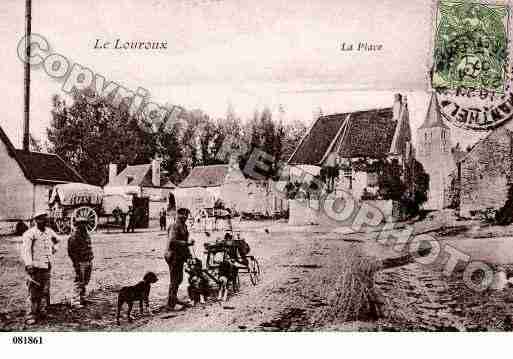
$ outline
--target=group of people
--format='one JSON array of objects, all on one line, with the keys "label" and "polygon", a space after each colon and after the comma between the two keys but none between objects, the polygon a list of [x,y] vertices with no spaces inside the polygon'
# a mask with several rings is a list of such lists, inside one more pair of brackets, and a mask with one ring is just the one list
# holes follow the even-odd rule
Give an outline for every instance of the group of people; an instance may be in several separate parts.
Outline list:
[{"label": "group of people", "polygon": [[[27,275],[28,297],[28,303],[26,323],[30,325],[36,323],[39,318],[45,315],[50,302],[50,285],[52,258],[58,249],[59,237],[48,225],[48,215],[45,211],[37,213],[34,217],[35,225],[23,233],[21,253]],[[72,298],[72,304],[78,306],[85,305],[85,297],[86,287],[90,280],[92,269],[93,252],[91,240],[87,228],[87,218],[76,218],[73,231],[68,240],[68,254],[70,258],[75,272],[74,287],[74,294]]]},{"label": "group of people", "polygon": [[[48,225],[48,215],[45,211],[37,213],[33,218],[36,225],[26,230],[22,237],[21,255],[24,263],[27,276],[28,297],[26,323],[30,325],[34,324],[41,318],[45,316],[47,309],[50,304],[50,285],[52,262],[53,256],[57,251],[59,243],[59,237]],[[175,310],[177,305],[188,306],[187,302],[178,301],[178,290],[183,280],[184,264],[191,256],[189,247],[194,245],[194,241],[189,239],[189,234],[186,223],[189,215],[189,209],[181,208],[176,211],[176,218],[167,229],[167,239],[164,251],[164,258],[168,266],[170,278],[167,305],[168,310]],[[87,218],[75,218],[72,232],[68,240],[68,255],[71,260],[75,272],[74,291],[71,305],[79,307],[85,305],[86,288],[90,280],[92,271],[93,252],[91,238],[86,226]],[[174,210],[170,217],[174,217]]]}]

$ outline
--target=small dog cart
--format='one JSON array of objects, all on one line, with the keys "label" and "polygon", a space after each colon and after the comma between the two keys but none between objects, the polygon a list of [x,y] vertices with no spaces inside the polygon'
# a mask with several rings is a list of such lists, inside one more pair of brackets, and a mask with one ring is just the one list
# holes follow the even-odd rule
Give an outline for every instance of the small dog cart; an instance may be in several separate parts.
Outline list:
[{"label": "small dog cart", "polygon": [[206,269],[211,273],[217,273],[221,263],[225,261],[229,261],[236,267],[237,271],[233,285],[234,285],[234,291],[239,291],[239,273],[248,274],[251,282],[255,287],[261,280],[261,274],[259,262],[253,255],[248,255],[249,247],[246,241],[240,238],[240,233],[237,233],[237,239],[233,239],[233,232],[227,232],[224,239],[215,241],[214,243],[205,243],[206,265]]}]

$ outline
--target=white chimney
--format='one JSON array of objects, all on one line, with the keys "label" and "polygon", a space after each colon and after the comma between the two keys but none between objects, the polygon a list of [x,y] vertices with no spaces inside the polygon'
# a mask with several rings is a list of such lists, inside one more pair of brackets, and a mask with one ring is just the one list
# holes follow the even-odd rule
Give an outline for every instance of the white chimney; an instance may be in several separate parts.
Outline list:
[{"label": "white chimney", "polygon": [[118,173],[117,172],[117,164],[111,163],[109,163],[109,167],[108,182],[111,183],[115,177],[116,177]]},{"label": "white chimney", "polygon": [[393,112],[393,120],[396,121],[398,120],[400,115],[402,104],[402,98],[401,94],[398,93],[394,95]]},{"label": "white chimney", "polygon": [[161,177],[160,168],[161,161],[158,159],[153,159],[151,165],[152,163],[152,184],[155,186],[160,187],[161,184],[160,175]]}]

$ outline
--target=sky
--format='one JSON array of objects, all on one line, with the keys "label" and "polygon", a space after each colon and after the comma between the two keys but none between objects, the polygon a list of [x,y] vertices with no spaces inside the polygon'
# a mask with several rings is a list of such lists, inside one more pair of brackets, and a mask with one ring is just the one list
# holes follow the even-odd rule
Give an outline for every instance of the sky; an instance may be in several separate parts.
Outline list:
[{"label": "sky", "polygon": [[[392,106],[394,93],[400,92],[407,95],[413,132],[423,122],[430,94],[427,78],[431,55],[433,7],[431,0],[381,0],[312,1],[302,0],[179,0],[163,1],[117,0],[103,1],[33,0],[32,31],[48,39],[52,51],[132,90],[142,87],[150,92],[152,100],[160,104],[177,104],[189,109],[199,108],[213,117],[223,117],[230,103],[241,118],[249,118],[255,110],[266,106],[276,113],[282,107],[284,121],[301,120],[309,125],[318,107],[326,114]],[[0,67],[3,113],[0,124],[17,148],[21,144],[23,112],[23,63],[16,56],[17,45],[24,33],[24,1],[2,0],[0,6],[0,55],[4,62]],[[31,133],[37,138],[43,138],[50,119],[51,95],[61,93],[62,83],[50,78],[40,67],[31,70]],[[94,49],[95,42],[116,41],[166,41],[166,50],[136,50]],[[453,128],[453,143],[471,144],[480,138],[474,133]],[[381,51],[341,51],[342,43],[357,45],[361,43],[381,45]]]}]

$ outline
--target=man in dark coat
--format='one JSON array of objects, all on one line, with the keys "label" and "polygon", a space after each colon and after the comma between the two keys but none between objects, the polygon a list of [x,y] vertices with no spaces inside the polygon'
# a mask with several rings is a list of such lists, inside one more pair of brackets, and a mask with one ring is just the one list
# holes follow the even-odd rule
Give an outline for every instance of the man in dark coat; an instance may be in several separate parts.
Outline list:
[{"label": "man in dark coat", "polygon": [[160,225],[160,229],[162,230],[166,230],[167,226],[166,225],[166,213],[165,209],[162,209],[160,212],[159,217]]},{"label": "man in dark coat", "polygon": [[185,208],[180,208],[177,212],[176,221],[170,229],[168,233],[168,240],[165,249],[164,257],[169,267],[170,279],[168,301],[168,309],[174,310],[177,303],[185,307],[187,304],[178,300],[177,295],[179,287],[183,280],[184,264],[187,259],[191,257],[189,246],[193,245],[195,241],[189,241],[189,233],[187,229],[186,222],[189,214],[189,210]]},{"label": "man in dark coat", "polygon": [[75,272],[75,293],[72,304],[79,307],[85,304],[85,300],[86,287],[90,280],[92,268],[93,253],[91,239],[86,226],[86,219],[78,218],[75,223],[75,228],[68,241],[68,254],[73,264]]},{"label": "man in dark coat", "polygon": [[127,232],[130,233],[130,232],[133,233],[135,232],[136,218],[136,210],[131,206],[129,206],[129,209],[127,215],[128,227]]}]

